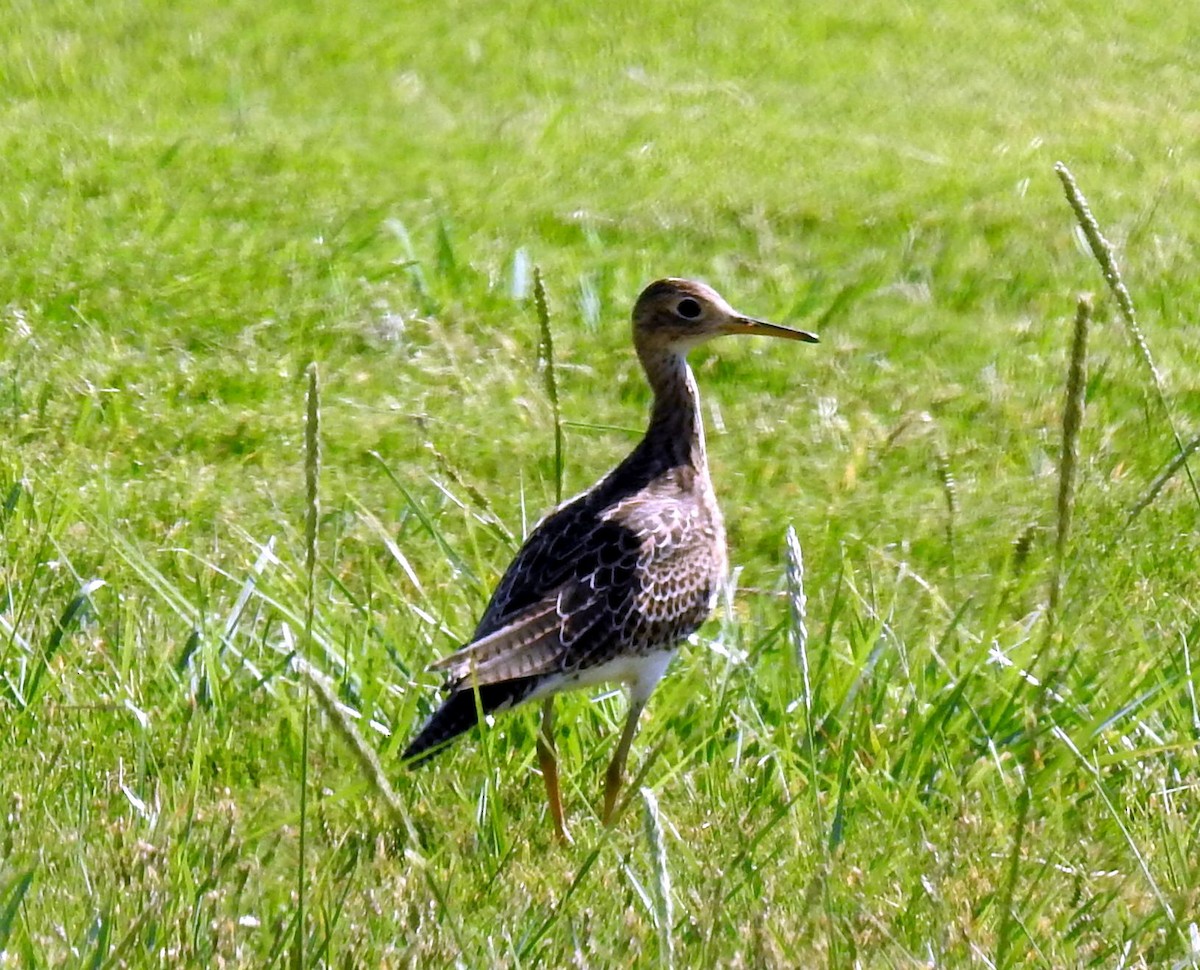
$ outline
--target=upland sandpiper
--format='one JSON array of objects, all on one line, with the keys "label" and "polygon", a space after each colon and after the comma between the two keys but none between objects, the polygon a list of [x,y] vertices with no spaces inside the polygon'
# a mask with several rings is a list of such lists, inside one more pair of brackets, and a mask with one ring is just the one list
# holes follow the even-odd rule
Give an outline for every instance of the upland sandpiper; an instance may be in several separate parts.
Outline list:
[{"label": "upland sandpiper", "polygon": [[612,821],[625,763],[642,711],[682,639],[694,632],[709,615],[727,571],[724,525],[710,479],[696,382],[685,356],[694,346],[722,334],[756,334],[817,343],[817,336],[740,315],[708,285],[681,279],[660,279],[640,294],[632,314],[634,346],[655,397],[648,428],[633,452],[599,482],[547,515],[534,529],[500,581],[469,643],[430,667],[445,674],[447,696],[403,753],[412,765],[420,763],[477,723],[478,717],[536,699],[544,701],[538,753],[556,832],[566,840],[553,736],[553,697],[560,691],[618,681],[630,690],[627,720],[606,775],[603,822]]}]

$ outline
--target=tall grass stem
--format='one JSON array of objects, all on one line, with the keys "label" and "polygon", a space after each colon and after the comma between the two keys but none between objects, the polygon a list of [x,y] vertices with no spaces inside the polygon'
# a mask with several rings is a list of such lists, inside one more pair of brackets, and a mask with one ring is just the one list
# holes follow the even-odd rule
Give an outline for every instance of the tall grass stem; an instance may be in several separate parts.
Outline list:
[{"label": "tall grass stem", "polygon": [[654,878],[654,898],[655,916],[660,938],[660,965],[669,968],[674,966],[674,949],[673,922],[670,873],[664,835],[656,796],[651,789],[643,787],[640,791],[644,809],[643,813],[645,834],[650,852]]},{"label": "tall grass stem", "polygon": [[950,573],[951,597],[957,600],[957,561],[955,543],[958,502],[957,482],[954,476],[948,453],[939,444],[936,449],[935,456],[937,476],[942,487],[946,508],[946,533]]},{"label": "tall grass stem", "polygon": [[1027,775],[1018,798],[1017,815],[1014,826],[1013,839],[1006,869],[1005,879],[999,895],[1000,924],[998,929],[995,968],[1002,970],[1009,966],[1016,919],[1013,907],[1022,856],[1022,849],[1028,825],[1029,810],[1032,798]]},{"label": "tall grass stem", "polygon": [[1196,502],[1200,507],[1200,489],[1187,461],[1189,453],[1176,427],[1166,396],[1163,381],[1138,322],[1130,293],[1121,276],[1113,247],[1103,234],[1087,202],[1068,167],[1063,162],[1056,162],[1054,169],[1062,184],[1069,204],[1074,212],[1095,259],[1115,298],[1128,333],[1149,375],[1158,402],[1166,419],[1178,450],[1179,467],[1183,468]]},{"label": "tall grass stem", "polygon": [[[312,638],[315,609],[315,583],[319,513],[320,439],[319,377],[316,362],[311,362],[307,369],[306,421],[305,426],[305,483],[306,489],[305,512],[305,623],[303,649],[306,654],[312,653]],[[307,802],[307,773],[309,758],[310,703],[311,678],[305,678],[303,692],[297,887],[297,916],[292,965],[298,970],[305,966],[305,917]]]},{"label": "tall grass stem", "polygon": [[562,503],[563,494],[564,462],[564,439],[555,366],[555,360],[551,324],[543,278],[540,267],[535,266],[533,271],[534,287],[534,300],[539,326],[539,366],[542,371],[546,392],[551,404],[554,424],[556,503]]},{"label": "tall grass stem", "polygon": [[364,775],[383,801],[394,824],[405,829],[410,838],[415,842],[417,835],[412,822],[383,769],[377,753],[361,734],[347,710],[338,700],[332,685],[323,674],[302,658],[297,657],[294,662],[296,668],[304,677],[315,693],[316,700],[359,763]]},{"label": "tall grass stem", "polygon": [[1165,486],[1187,462],[1190,457],[1200,448],[1200,433],[1189,441],[1172,459],[1158,476],[1152,481],[1143,494],[1131,508],[1127,516],[1125,526],[1129,525],[1154,501]]},{"label": "tall grass stem", "polygon": [[1083,418],[1088,331],[1092,314],[1091,295],[1083,294],[1078,298],[1075,318],[1062,421],[1063,428],[1059,466],[1059,483],[1056,507],[1056,532],[1052,579],[1050,584],[1048,613],[1051,630],[1055,627],[1063,583],[1063,571],[1074,506],[1078,459],[1078,441]]}]

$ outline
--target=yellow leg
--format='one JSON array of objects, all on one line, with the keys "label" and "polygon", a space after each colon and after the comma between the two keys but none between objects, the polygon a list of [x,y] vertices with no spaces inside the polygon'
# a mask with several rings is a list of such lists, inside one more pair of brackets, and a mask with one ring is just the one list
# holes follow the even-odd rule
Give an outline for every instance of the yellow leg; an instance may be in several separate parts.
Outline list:
[{"label": "yellow leg", "polygon": [[566,829],[561,800],[554,739],[554,722],[553,695],[544,700],[542,723],[538,738],[537,749],[541,771],[545,782],[550,810],[558,838],[566,844],[572,841]]},{"label": "yellow leg", "polygon": [[604,825],[609,825],[613,822],[617,799],[621,786],[625,766],[631,745],[637,730],[639,718],[649,698],[632,696],[626,723],[612,760],[607,770],[605,788],[602,820]]}]

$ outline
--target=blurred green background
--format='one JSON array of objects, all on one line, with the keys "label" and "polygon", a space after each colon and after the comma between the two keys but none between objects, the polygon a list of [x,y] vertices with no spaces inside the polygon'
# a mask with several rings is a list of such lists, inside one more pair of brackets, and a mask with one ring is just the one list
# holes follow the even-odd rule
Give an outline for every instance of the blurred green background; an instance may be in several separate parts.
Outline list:
[{"label": "blurred green background", "polygon": [[[0,947],[16,965],[261,965],[293,958],[339,965],[603,965],[628,959],[697,965],[1132,965],[1196,960],[1195,694],[1197,497],[1180,472],[1129,526],[1128,515],[1200,421],[1195,310],[1200,57],[1191,7],[1145,4],[446,3],[15,2],[0,15],[0,340],[0,593],[0,817]],[[571,698],[559,716],[576,849],[551,844],[534,772],[531,716],[511,715],[419,776],[399,773],[393,756],[434,696],[421,667],[465,638],[519,537],[554,500],[553,421],[537,364],[538,327],[528,294],[535,265],[548,287],[566,433],[566,491],[587,487],[635,442],[648,401],[625,322],[636,293],[658,275],[703,277],[744,312],[821,331],[820,347],[715,344],[696,355],[715,481],[726,512],[739,591],[656,694],[635,751],[656,794],[606,836],[590,817],[621,701]],[[317,360],[322,380],[324,462],[318,648],[301,645],[367,727],[412,822],[398,834],[324,712],[312,712],[306,859],[298,855],[304,683],[287,664],[303,611],[303,368]],[[1069,324],[1081,290],[1096,291],[1076,520],[1058,625],[1046,622]],[[1162,383],[1161,400],[1078,233],[1051,167],[1070,165],[1116,249]],[[788,525],[804,546],[818,736],[809,750],[782,572]]]}]

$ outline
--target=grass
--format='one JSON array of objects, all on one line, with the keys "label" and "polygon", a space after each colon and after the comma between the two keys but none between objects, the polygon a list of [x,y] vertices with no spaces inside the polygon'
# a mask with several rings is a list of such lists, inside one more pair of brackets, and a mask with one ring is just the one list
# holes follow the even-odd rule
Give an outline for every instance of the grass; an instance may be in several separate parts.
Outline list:
[{"label": "grass", "polygon": [[[1195,447],[1199,415],[1194,137],[1200,73],[1185,9],[1081,2],[1037,9],[745,4],[467,4],[414,8],[64,0],[13,5],[4,16],[0,260],[0,948],[4,965],[510,965],[847,966],[1193,966],[1199,959],[1197,501],[1178,455]],[[630,763],[636,780],[618,826],[603,831],[593,814],[624,701],[578,694],[559,706],[559,749],[573,848],[554,844],[534,765],[535,711],[506,715],[420,773],[399,770],[397,755],[435,695],[423,666],[467,635],[516,542],[556,497],[587,486],[634,442],[648,403],[623,322],[641,285],[664,273],[704,277],[747,312],[820,331],[818,348],[727,342],[695,356],[736,573],[730,596],[655,693]],[[1058,489],[1072,323],[1080,291],[1095,292],[1069,505]],[[1113,297],[1053,169],[1066,162],[1112,246],[1137,317]],[[320,371],[320,517],[307,533],[305,394],[310,362]]]}]

